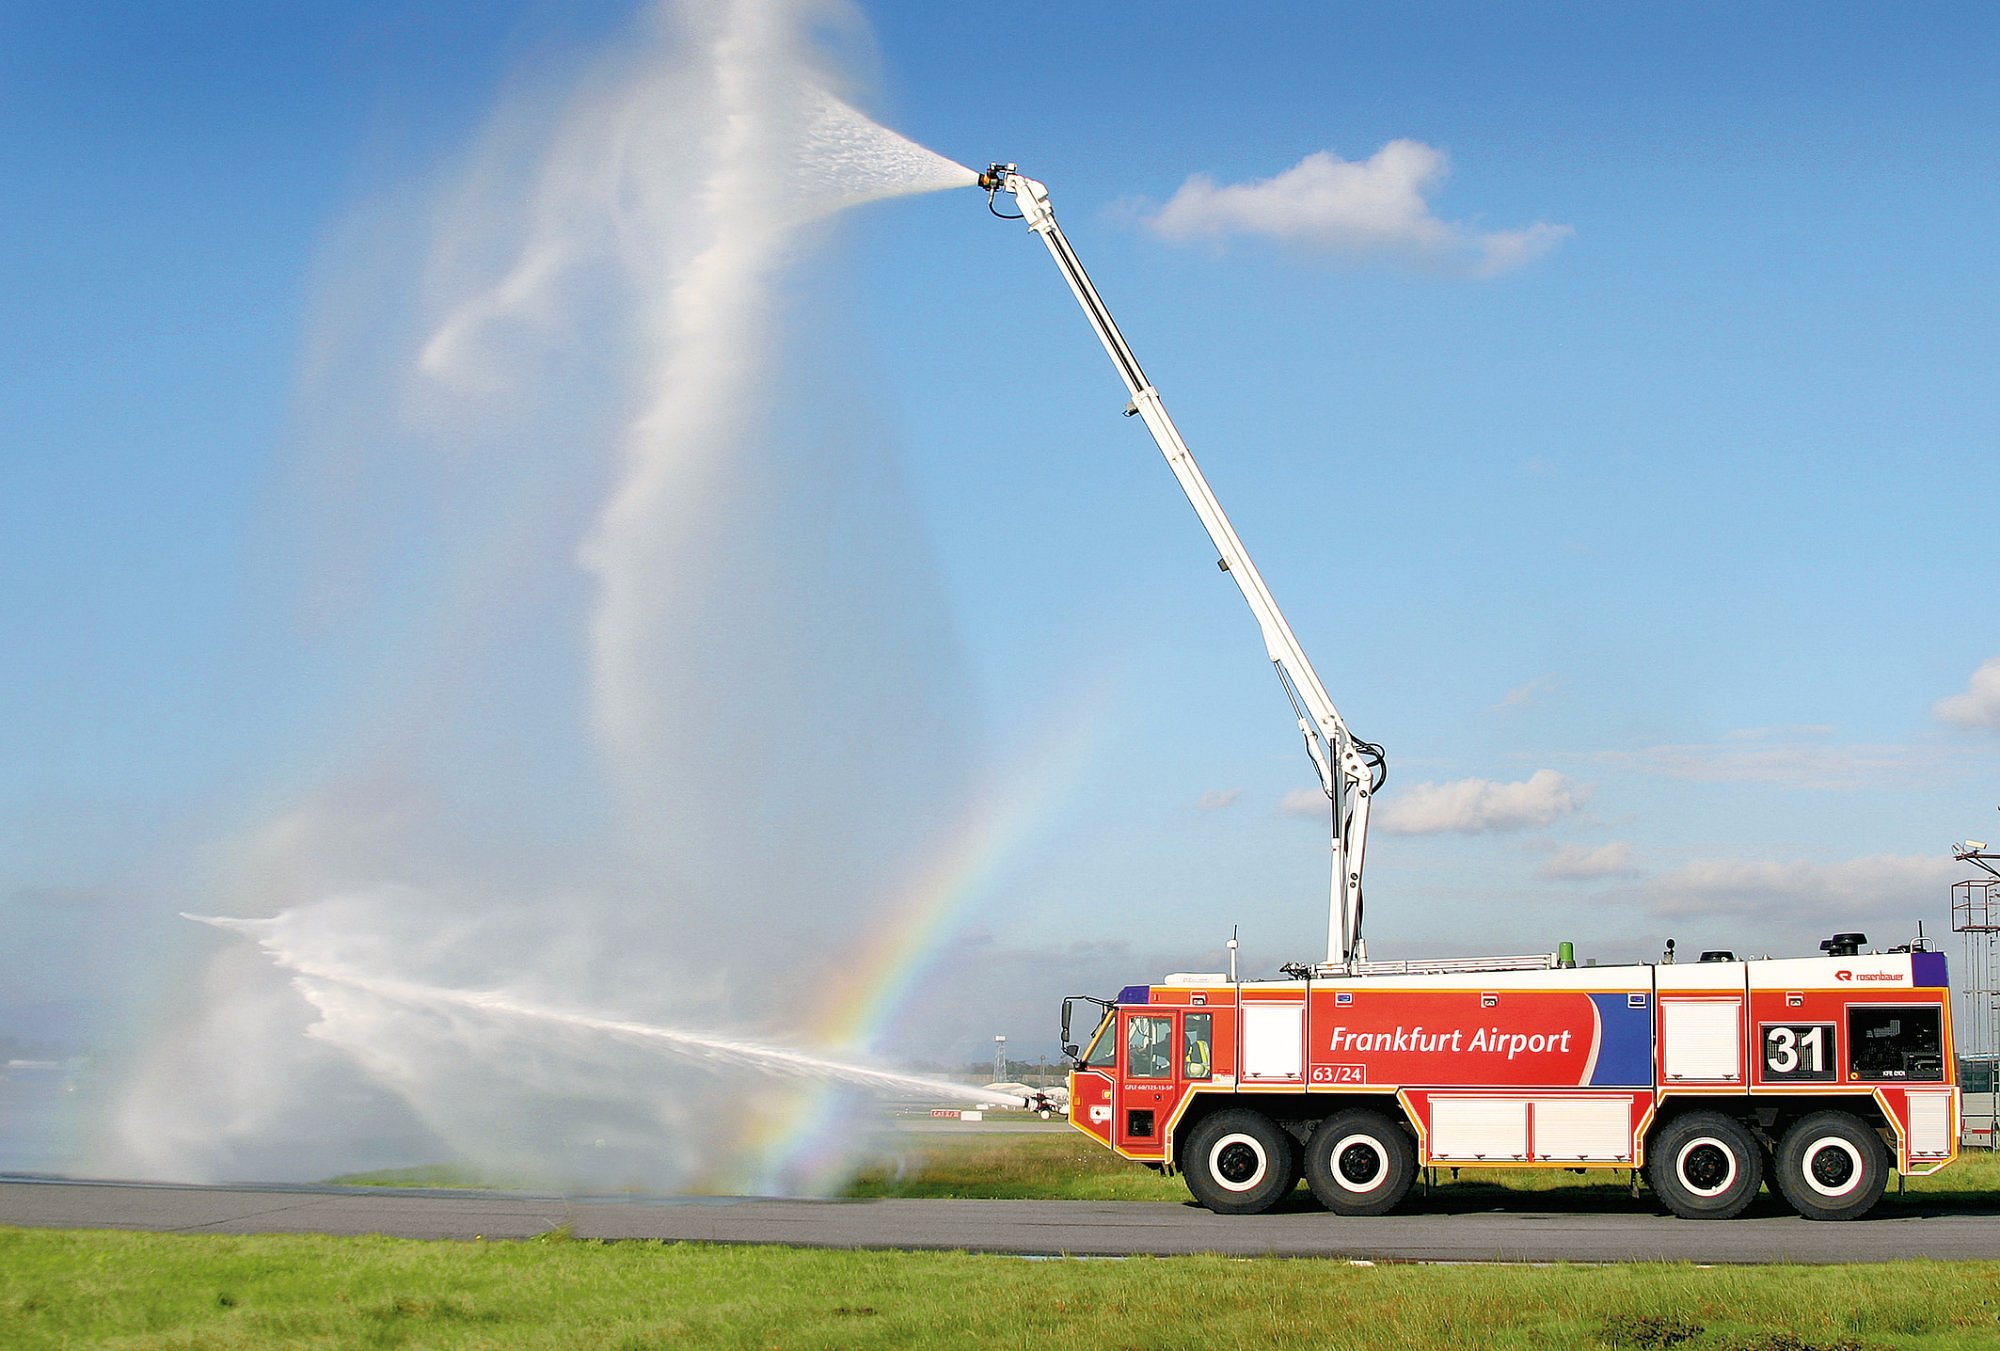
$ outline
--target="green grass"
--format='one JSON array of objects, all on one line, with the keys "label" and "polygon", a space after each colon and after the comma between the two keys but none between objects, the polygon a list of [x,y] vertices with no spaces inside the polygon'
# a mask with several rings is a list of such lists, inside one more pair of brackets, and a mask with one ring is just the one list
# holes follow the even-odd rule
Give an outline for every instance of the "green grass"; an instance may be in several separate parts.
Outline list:
[{"label": "green grass", "polygon": [[[1962,1202],[2000,1208],[2000,1153],[1988,1151],[1962,1153],[1959,1159],[1939,1172],[1928,1177],[1906,1179],[1907,1199],[1916,1200]],[[1893,1200],[1898,1189],[1893,1178],[1890,1183],[1890,1196]]]},{"label": "green grass", "polygon": [[883,1253],[578,1241],[559,1235],[522,1243],[455,1243],[309,1237],[237,1237],[0,1229],[0,1344],[13,1349],[90,1347],[228,1350],[271,1347],[1005,1347],[1107,1351],[1129,1347],[1683,1348],[1687,1351],[1780,1351],[1991,1347],[2000,1336],[2000,1263],[1913,1263],[1864,1267],[1364,1267],[1337,1262],[1203,1257],[1057,1262],[962,1254]]},{"label": "green grass", "polygon": [[899,1160],[866,1168],[852,1181],[845,1194],[852,1197],[950,1197],[987,1199],[1186,1200],[1185,1184],[1111,1153],[1073,1129],[1014,1134],[968,1132],[959,1136],[944,1134],[913,1136]]},{"label": "green grass", "polygon": [[467,1166],[441,1164],[379,1170],[366,1173],[346,1174],[326,1179],[329,1185],[431,1189],[534,1190],[519,1178],[510,1183],[487,1175]]}]

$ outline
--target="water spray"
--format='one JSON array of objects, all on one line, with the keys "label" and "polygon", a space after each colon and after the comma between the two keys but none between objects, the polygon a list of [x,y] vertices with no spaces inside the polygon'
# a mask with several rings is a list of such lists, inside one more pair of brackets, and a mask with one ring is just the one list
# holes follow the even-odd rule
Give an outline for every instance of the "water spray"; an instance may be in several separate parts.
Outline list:
[{"label": "water spray", "polygon": [[324,981],[407,1006],[434,1009],[464,1009],[491,1016],[566,1027],[647,1044],[671,1054],[800,1079],[836,1083],[878,1093],[899,1092],[1029,1108],[1037,1103],[1019,1095],[994,1092],[940,1078],[931,1078],[840,1061],[791,1048],[731,1036],[671,1028],[540,1005],[501,992],[454,989],[372,975],[286,951],[277,944],[274,921],[183,913],[181,917],[252,938],[279,968],[292,972],[300,992],[312,1000],[311,981]]},{"label": "water spray", "polygon": [[[866,391],[814,388],[839,362],[794,332],[825,303],[793,283],[843,210],[917,193],[972,187],[978,174],[885,128],[837,95],[849,86],[811,0],[654,0],[660,13],[567,82],[523,82],[468,150],[412,181],[411,212],[368,205],[338,235],[301,382],[301,517],[325,553],[312,604],[337,592],[352,611],[335,617],[384,705],[323,711],[382,731],[285,776],[301,788],[183,892],[199,910],[279,915],[273,922],[209,921],[261,940],[277,966],[232,943],[180,979],[114,1107],[93,1170],[159,1179],[308,1178],[443,1152],[516,1174],[565,1174],[672,1190],[749,1175],[794,1190],[799,1173],[782,1154],[811,1130],[821,1191],[863,1156],[848,1094],[996,1102],[1000,1095],[705,1029],[770,1028],[843,1057],[873,1043],[828,1023],[825,1005],[868,1009],[882,1027],[938,952],[955,894],[924,872],[935,854],[958,864],[957,843],[912,832],[913,809],[974,799],[965,771],[938,759],[927,711],[957,704],[956,672],[930,641],[947,617],[920,565],[921,532],[905,527],[893,451],[850,430]],[[764,715],[772,688],[814,720],[873,733],[812,739],[808,772],[763,771],[795,738]],[[407,553],[375,501],[405,502],[426,543]],[[582,793],[548,793],[535,768],[573,769]],[[771,967],[837,972],[825,982],[769,979]],[[823,781],[875,782],[874,794],[826,795]],[[870,528],[857,546],[843,522],[864,511]],[[884,893],[917,886],[915,912]]]}]

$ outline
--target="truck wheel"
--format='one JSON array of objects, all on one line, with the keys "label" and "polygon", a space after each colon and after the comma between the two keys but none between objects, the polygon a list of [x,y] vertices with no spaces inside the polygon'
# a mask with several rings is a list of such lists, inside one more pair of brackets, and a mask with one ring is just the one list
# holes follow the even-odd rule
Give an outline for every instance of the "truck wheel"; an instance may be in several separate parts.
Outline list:
[{"label": "truck wheel", "polygon": [[1648,1144],[1647,1181],[1672,1214],[1689,1219],[1727,1219],[1739,1215],[1756,1195],[1762,1179],[1762,1152],[1747,1128],[1735,1119],[1710,1111],[1693,1111],[1669,1120]]},{"label": "truck wheel", "polygon": [[1297,1179],[1293,1140],[1272,1119],[1253,1111],[1232,1108],[1205,1118],[1194,1130],[1185,1145],[1181,1166],[1191,1193],[1201,1205],[1219,1214],[1256,1214],[1269,1209],[1291,1190]]},{"label": "truck wheel", "polygon": [[1407,1196],[1416,1175],[1415,1149],[1408,1133],[1388,1117],[1372,1110],[1352,1109],[1327,1118],[1315,1129],[1306,1146],[1305,1175],[1314,1197],[1328,1210],[1339,1215],[1370,1216],[1388,1213]]},{"label": "truck wheel", "polygon": [[1873,1208],[1883,1193],[1890,1167],[1888,1151],[1875,1131],[1851,1113],[1829,1110],[1812,1114],[1795,1123],[1783,1136],[1775,1155],[1774,1180],[1785,1200],[1803,1217],[1816,1220],[1840,1220],[1858,1218]]}]

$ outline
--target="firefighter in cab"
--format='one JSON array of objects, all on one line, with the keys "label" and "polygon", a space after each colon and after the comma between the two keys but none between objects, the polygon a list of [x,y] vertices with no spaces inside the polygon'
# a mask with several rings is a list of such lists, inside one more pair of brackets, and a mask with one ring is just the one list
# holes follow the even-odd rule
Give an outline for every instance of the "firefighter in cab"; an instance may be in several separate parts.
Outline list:
[{"label": "firefighter in cab", "polygon": [[1170,1051],[1167,1039],[1168,1018],[1133,1018],[1128,1035],[1128,1072],[1135,1077],[1152,1078],[1163,1078],[1169,1075]]}]

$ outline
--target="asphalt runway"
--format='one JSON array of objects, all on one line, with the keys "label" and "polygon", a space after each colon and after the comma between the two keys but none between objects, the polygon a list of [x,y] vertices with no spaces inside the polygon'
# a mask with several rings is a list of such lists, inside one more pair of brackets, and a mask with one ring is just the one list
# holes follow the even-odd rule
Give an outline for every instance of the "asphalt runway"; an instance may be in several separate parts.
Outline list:
[{"label": "asphalt runway", "polygon": [[577,1237],[885,1249],[965,1250],[1023,1255],[1113,1256],[1203,1253],[1425,1262],[1682,1261],[1701,1263],[1872,1262],[1911,1258],[2000,1259],[2000,1212],[1918,1214],[1902,1206],[1858,1223],[1812,1223],[1781,1212],[1767,1196],[1748,1217],[1725,1223],[1675,1220],[1641,1200],[1619,1208],[1503,1209],[1460,1203],[1443,1194],[1414,1201],[1409,1213],[1373,1219],[1336,1218],[1303,1201],[1261,1217],[1219,1217],[1188,1203],[926,1200],[822,1201],[749,1198],[578,1198],[520,1193],[320,1187],[202,1187],[0,1177],[0,1224],[33,1227],[90,1227],[164,1232],[378,1234],[427,1239],[524,1239],[567,1225]]}]

